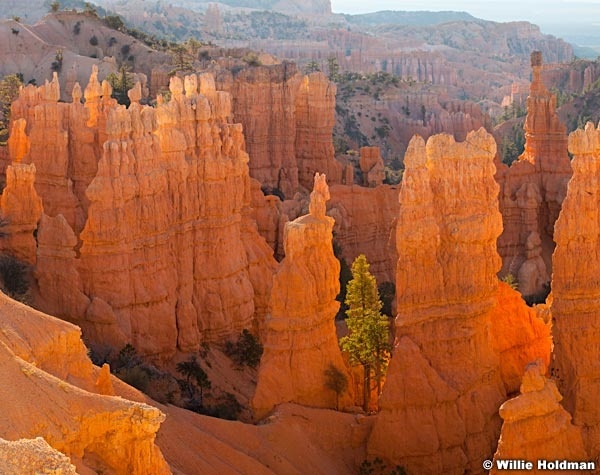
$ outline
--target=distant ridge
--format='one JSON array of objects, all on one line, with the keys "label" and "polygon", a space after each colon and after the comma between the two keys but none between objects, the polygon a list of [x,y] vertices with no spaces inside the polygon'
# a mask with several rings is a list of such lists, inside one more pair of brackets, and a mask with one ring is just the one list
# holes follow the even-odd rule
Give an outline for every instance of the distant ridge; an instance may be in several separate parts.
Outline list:
[{"label": "distant ridge", "polygon": [[479,19],[466,12],[450,11],[441,11],[437,12],[429,11],[394,11],[386,10],[372,13],[352,15],[348,14],[343,15],[349,23],[363,26],[388,24],[407,25],[416,25],[421,26],[434,25],[457,21],[479,21]]}]

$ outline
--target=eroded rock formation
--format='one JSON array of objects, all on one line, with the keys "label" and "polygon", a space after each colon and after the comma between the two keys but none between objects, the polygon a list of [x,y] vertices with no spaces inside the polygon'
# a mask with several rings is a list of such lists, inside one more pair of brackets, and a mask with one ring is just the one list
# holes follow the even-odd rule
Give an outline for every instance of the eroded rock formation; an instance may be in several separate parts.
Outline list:
[{"label": "eroded rock formation", "polygon": [[[552,460],[585,461],[589,460],[584,447],[580,428],[574,426],[571,421],[571,416],[560,404],[562,397],[558,390],[554,381],[545,377],[546,367],[540,360],[528,365],[520,387],[520,395],[504,403],[499,410],[500,415],[504,421],[497,450],[493,460],[521,460],[533,462],[534,470],[517,470],[510,473],[546,473],[546,470],[538,470],[537,460]],[[496,475],[504,473],[495,466],[489,473]],[[588,472],[563,470],[561,473],[590,473]]]},{"label": "eroded rock formation", "polygon": [[[31,469],[44,453],[43,460],[55,460],[65,471],[69,466],[67,456],[78,468],[101,470],[117,474],[167,474],[171,473],[154,441],[164,415],[157,409],[148,405],[95,393],[95,382],[98,372],[91,363],[77,327],[41,313],[14,301],[0,293],[0,365],[1,369],[0,400],[5,409],[0,425],[0,435],[7,440],[27,439],[42,436],[49,445],[66,456],[62,457],[36,441],[18,443],[19,449],[25,446],[33,452],[31,460],[28,451],[8,460]],[[14,446],[3,444],[0,451],[13,450]]]},{"label": "eroded rock formation", "polygon": [[45,475],[77,475],[76,468],[70,461],[68,457],[54,449],[41,437],[33,439],[21,439],[14,441],[6,441],[0,438],[0,472],[6,474],[20,474],[24,475],[28,474]]},{"label": "eroded rock formation", "polygon": [[491,323],[492,347],[499,356],[500,372],[507,394],[516,393],[519,389],[524,370],[529,363],[539,359],[546,369],[549,365],[552,346],[551,330],[550,324],[545,322],[537,306],[533,308],[525,305],[520,293],[504,283],[500,281],[496,295],[496,303],[491,312]]},{"label": "eroded rock formation", "polygon": [[[208,341],[234,335],[252,326],[254,317],[264,316],[275,260],[250,219],[250,183],[241,125],[231,123],[231,101],[230,94],[216,90],[212,75],[190,76],[183,82],[175,77],[171,83],[172,99],[153,108],[134,103],[127,110],[110,98],[110,85],[99,82],[95,69],[85,90],[86,104],[80,104],[81,89],[74,86],[73,103],[58,103],[57,83],[25,88],[13,106],[15,117],[27,120],[26,135],[32,146],[21,161],[36,164],[35,186],[44,203],[45,218],[40,221],[38,241],[39,263],[35,270],[42,299],[36,305],[82,326],[86,339],[96,345],[118,348],[129,341],[142,353],[162,357],[173,353],[177,347],[186,351],[197,349],[201,340]],[[53,138],[53,147],[42,147],[49,137]],[[67,294],[60,290],[63,283],[71,289]]]},{"label": "eroded rock formation", "polygon": [[[501,265],[495,242],[502,230],[494,172],[495,141],[484,129],[468,134],[465,142],[456,143],[450,135],[433,136],[426,144],[422,138],[416,136],[410,143],[405,160],[406,168],[400,191],[400,208],[396,232],[398,259],[396,282],[397,310],[394,351],[380,402],[381,411],[368,444],[368,455],[381,457],[389,463],[402,465],[410,472],[423,474],[481,472],[481,460],[492,457],[500,431],[500,420],[497,415],[498,408],[505,399],[507,390],[515,390],[528,362],[539,357],[548,362],[550,348],[549,331],[543,322],[527,311],[518,294],[497,280],[496,274]],[[505,311],[511,311],[512,325],[498,320]]]},{"label": "eroded rock formation", "polygon": [[556,97],[546,89],[541,79],[542,62],[541,53],[535,51],[531,56],[533,76],[527,104],[528,111],[525,123],[525,151],[510,168],[498,163],[497,179],[500,185],[500,206],[504,221],[504,230],[498,241],[498,251],[503,258],[502,274],[511,274],[519,279],[522,294],[526,296],[543,295],[547,290],[552,267],[551,256],[554,246],[554,225],[560,211],[572,171],[567,151],[566,129],[556,114]]},{"label": "eroded rock formation", "polygon": [[573,174],[555,229],[556,248],[553,257],[553,269],[551,303],[552,315],[554,319],[553,334],[555,344],[553,356],[552,373],[564,398],[564,406],[573,416],[574,424],[581,427],[585,446],[591,458],[596,459],[600,454],[600,410],[595,402],[600,394],[600,362],[597,346],[600,330],[598,325],[600,277],[597,270],[600,259],[600,222],[598,218],[600,207],[600,131],[589,122],[583,130],[577,130],[569,135],[569,150],[574,156],[572,163]]},{"label": "eroded rock formation", "polygon": [[6,224],[1,231],[6,234],[0,242],[3,248],[8,250],[18,258],[33,265],[36,260],[36,242],[33,234],[42,213],[42,202],[34,187],[36,168],[33,164],[16,163],[6,169],[6,185],[0,197],[0,205],[1,215]]},{"label": "eroded rock formation", "polygon": [[257,418],[263,417],[276,405],[286,402],[294,402],[309,406],[334,408],[339,404],[340,408],[352,403],[352,396],[347,393],[340,395],[340,400],[336,402],[336,394],[325,387],[325,371],[332,365],[349,378],[338,344],[334,321],[339,305],[335,298],[339,292],[339,263],[333,254],[332,239],[333,218],[326,216],[326,202],[329,198],[329,192],[324,175],[316,174],[308,214],[286,224],[285,229],[285,256],[274,277],[270,303],[271,312],[267,317],[261,333],[264,349],[259,370],[256,392],[252,404]]},{"label": "eroded rock formation", "polygon": [[379,147],[360,147],[360,168],[363,174],[363,185],[370,187],[375,187],[382,184],[385,177],[384,164],[380,154],[380,150]]},{"label": "eroded rock formation", "polygon": [[[505,390],[501,380],[498,357],[490,347],[490,311],[494,303],[494,294],[498,286],[496,273],[501,264],[494,243],[502,229],[501,216],[498,210],[493,160],[496,150],[494,139],[482,129],[468,135],[465,142],[456,144],[450,135],[433,136],[426,144],[419,136],[412,139],[405,158],[406,168],[400,192],[400,210],[396,232],[398,259],[396,284],[397,290],[396,344],[380,404],[382,410],[369,442],[368,452],[418,473],[462,473],[466,468],[477,472],[482,461],[493,452],[500,428],[496,412],[505,397]],[[412,428],[406,431],[417,443],[399,439],[389,430],[393,425]],[[420,361],[419,370],[408,372],[404,360],[408,353]],[[441,409],[437,409],[433,401],[445,401]],[[398,394],[400,384],[411,389]],[[428,417],[433,423],[423,424],[423,417]]]},{"label": "eroded rock formation", "polygon": [[335,102],[336,86],[323,74],[318,72],[302,77],[294,64],[285,62],[277,65],[246,68],[229,79],[223,79],[220,87],[231,92],[234,98],[232,111],[236,120],[243,124],[249,158],[250,175],[259,181],[265,189],[281,192],[288,199],[292,199],[300,186],[308,190],[312,188],[312,180],[315,172],[326,173],[331,183],[341,183],[343,166],[335,160],[331,135],[335,121]]}]

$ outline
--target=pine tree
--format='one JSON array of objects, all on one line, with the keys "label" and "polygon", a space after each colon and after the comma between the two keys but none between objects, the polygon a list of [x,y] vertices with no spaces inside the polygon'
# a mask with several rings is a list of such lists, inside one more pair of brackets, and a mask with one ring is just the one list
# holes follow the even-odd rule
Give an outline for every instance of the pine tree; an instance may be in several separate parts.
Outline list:
[{"label": "pine tree", "polygon": [[391,347],[389,341],[389,323],[386,317],[381,314],[382,304],[380,300],[375,278],[369,271],[369,265],[365,256],[361,254],[353,262],[351,271],[353,278],[348,283],[345,303],[348,307],[346,313],[347,317],[346,321],[350,334],[340,340],[341,348],[349,354],[351,365],[362,365],[364,373],[363,404],[364,410],[368,412],[371,388],[371,376],[375,378],[377,385],[377,394],[381,393],[381,383],[387,369],[387,364]]}]

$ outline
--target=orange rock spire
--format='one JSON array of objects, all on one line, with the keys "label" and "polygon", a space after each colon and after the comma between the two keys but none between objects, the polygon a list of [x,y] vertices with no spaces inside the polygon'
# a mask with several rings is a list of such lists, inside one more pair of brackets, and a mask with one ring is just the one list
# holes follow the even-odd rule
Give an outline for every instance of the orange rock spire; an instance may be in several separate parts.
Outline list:
[{"label": "orange rock spire", "polygon": [[[450,135],[433,136],[426,142],[416,135],[410,142],[405,159],[406,168],[400,191],[400,208],[396,233],[398,259],[396,283],[398,313],[395,326],[395,345],[380,403],[381,410],[368,443],[368,454],[382,458],[393,465],[402,465],[410,472],[425,474],[480,472],[482,459],[491,458],[500,432],[500,421],[496,412],[509,391],[516,390],[525,366],[531,359],[541,358],[548,362],[550,349],[549,329],[529,311],[517,293],[498,281],[496,274],[501,264],[496,248],[496,240],[502,229],[493,164],[496,148],[493,137],[481,129],[468,135],[464,143],[456,143]],[[510,312],[510,324],[506,324],[505,312]]]},{"label": "orange rock spire", "polygon": [[[562,398],[554,381],[544,377],[546,370],[545,365],[539,360],[527,366],[520,389],[521,395],[504,403],[499,410],[500,415],[504,421],[497,450],[493,460],[525,460],[533,463],[533,470],[511,471],[511,473],[546,473],[546,470],[538,470],[537,460],[556,460],[585,461],[589,460],[584,448],[580,429],[572,425],[571,417],[563,407],[559,404]],[[497,469],[495,464],[494,469],[489,472],[494,475],[500,475],[506,471]],[[564,473],[583,473],[580,471],[569,471]]]},{"label": "orange rock spire", "polygon": [[[263,417],[276,405],[285,402],[292,402],[315,407],[336,407],[336,394],[325,388],[325,372],[331,364],[349,378],[338,344],[334,322],[339,305],[335,298],[339,292],[339,263],[333,254],[332,241],[333,219],[325,215],[326,202],[329,198],[329,192],[324,175],[316,174],[308,214],[286,224],[285,229],[285,256],[274,277],[270,303],[271,313],[267,317],[262,334],[264,345],[264,353],[261,360],[256,391],[252,404],[257,418]],[[345,393],[340,397],[339,406],[343,407],[353,403],[351,394]]]},{"label": "orange rock spire", "polygon": [[504,229],[498,241],[498,250],[503,260],[502,275],[510,273],[519,279],[521,293],[526,296],[542,295],[547,291],[551,269],[551,256],[554,245],[553,238],[554,228],[572,171],[567,151],[566,129],[556,114],[556,97],[546,89],[541,79],[542,58],[540,52],[535,52],[530,56],[533,76],[527,103],[527,114],[524,127],[526,140],[524,153],[508,168],[500,163],[496,177],[500,185],[500,207],[503,215]]},{"label": "orange rock spire", "polygon": [[573,174],[555,229],[556,248],[553,257],[553,265],[551,309],[554,320],[553,333],[555,345],[553,356],[552,372],[564,397],[564,406],[573,416],[574,423],[582,428],[585,446],[592,459],[597,459],[600,454],[600,409],[596,402],[600,396],[600,355],[597,344],[600,332],[598,323],[600,280],[597,270],[600,263],[600,222],[598,218],[600,207],[600,130],[589,122],[583,130],[577,130],[569,135],[569,150],[574,156],[572,163]]}]

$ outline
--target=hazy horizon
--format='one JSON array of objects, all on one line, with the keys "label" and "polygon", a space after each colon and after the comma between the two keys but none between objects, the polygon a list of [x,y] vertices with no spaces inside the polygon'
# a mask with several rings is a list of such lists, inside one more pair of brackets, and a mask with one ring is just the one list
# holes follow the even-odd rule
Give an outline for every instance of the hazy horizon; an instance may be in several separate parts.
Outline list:
[{"label": "hazy horizon", "polygon": [[451,2],[438,0],[422,1],[374,0],[367,2],[363,0],[331,0],[332,10],[336,13],[349,13],[353,14],[373,12],[383,10],[390,10],[413,11],[417,10],[440,11],[465,11],[478,18],[501,22],[525,20],[543,26],[552,26],[580,24],[600,27],[600,0],[578,0],[574,1],[560,0],[549,0],[541,2],[534,0],[506,0],[502,2],[486,0],[455,0]]}]

